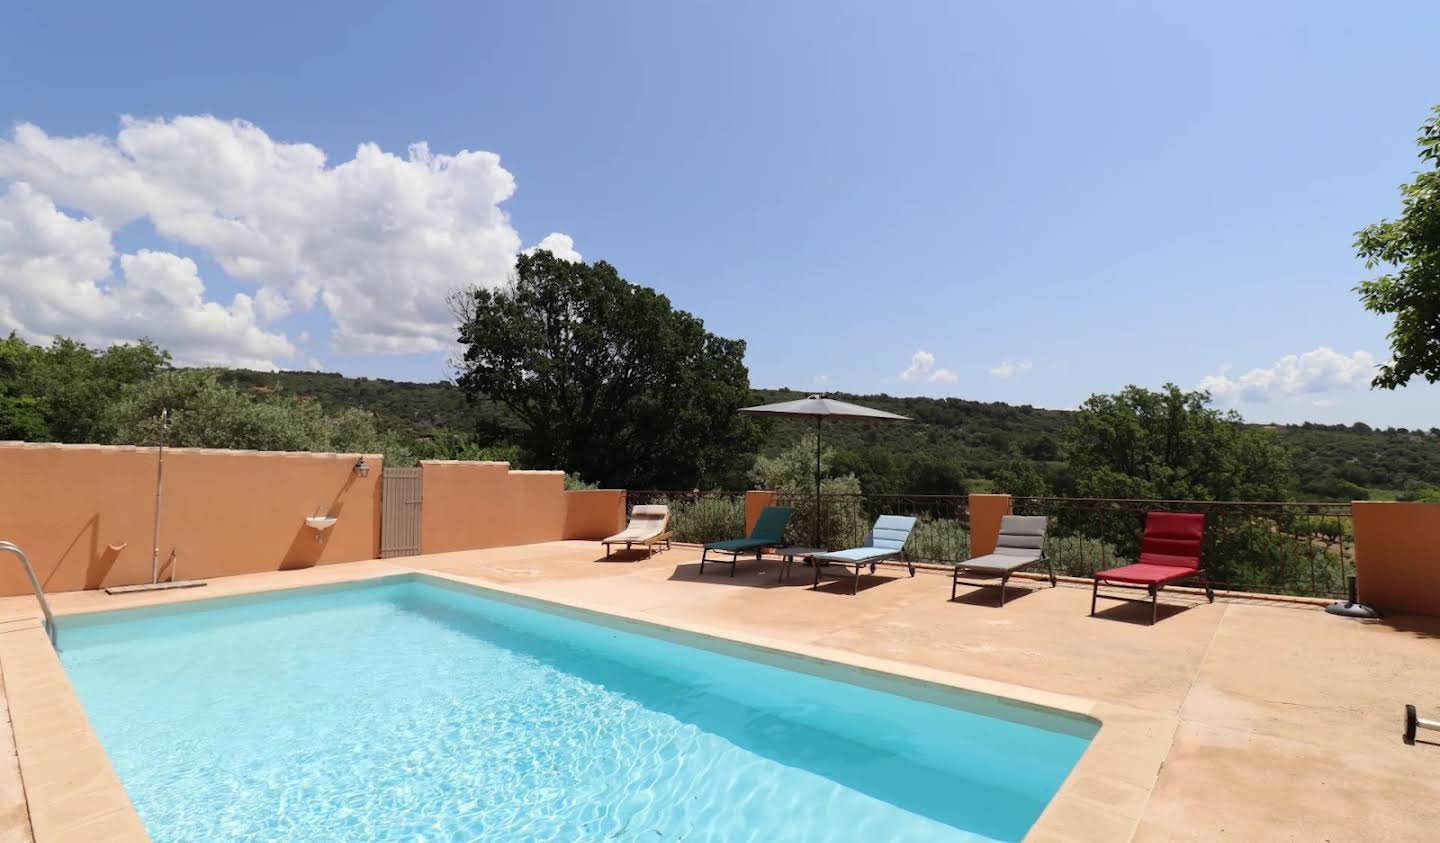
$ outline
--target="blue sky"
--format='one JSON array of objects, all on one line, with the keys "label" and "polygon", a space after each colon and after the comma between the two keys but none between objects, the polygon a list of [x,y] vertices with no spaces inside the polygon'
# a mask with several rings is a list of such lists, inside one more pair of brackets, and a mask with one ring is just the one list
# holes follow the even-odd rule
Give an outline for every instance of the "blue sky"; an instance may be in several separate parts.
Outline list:
[{"label": "blue sky", "polygon": [[754,385],[949,396],[1063,408],[1127,384],[1207,386],[1251,420],[1359,421],[1411,427],[1440,425],[1440,388],[1417,383],[1396,394],[1368,390],[1368,366],[1387,357],[1386,322],[1362,311],[1351,289],[1367,274],[1352,249],[1353,231],[1399,210],[1398,187],[1419,165],[1412,139],[1440,95],[1440,6],[1432,2],[1342,3],[778,3],[232,4],[96,4],[84,13],[26,0],[7,7],[0,80],[0,220],[29,236],[0,244],[0,321],[31,336],[71,332],[101,342],[144,330],[196,362],[238,361],[426,381],[446,375],[442,286],[499,280],[507,256],[559,232],[588,260],[607,259],[632,281],[656,287],[723,335],[745,338]]}]

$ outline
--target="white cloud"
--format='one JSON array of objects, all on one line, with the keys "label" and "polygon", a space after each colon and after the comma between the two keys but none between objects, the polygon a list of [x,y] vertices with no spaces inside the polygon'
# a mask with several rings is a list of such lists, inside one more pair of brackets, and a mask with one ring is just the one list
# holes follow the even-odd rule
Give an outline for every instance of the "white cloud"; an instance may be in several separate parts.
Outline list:
[{"label": "white cloud", "polygon": [[583,257],[574,247],[574,241],[570,236],[562,233],[552,232],[531,248],[526,250],[527,253],[532,253],[537,250],[548,250],[556,257],[571,262],[583,262]]},{"label": "white cloud", "polygon": [[1201,380],[1199,388],[1208,392],[1217,400],[1235,403],[1243,401],[1262,403],[1276,398],[1367,387],[1375,373],[1376,362],[1372,354],[1360,349],[1347,356],[1323,345],[1309,352],[1287,355],[1268,368],[1257,368],[1233,378],[1224,373],[1208,376]]},{"label": "white cloud", "polygon": [[[500,205],[514,193],[515,181],[494,153],[464,150],[454,154],[433,154],[425,143],[412,144],[403,158],[363,142],[352,158],[331,166],[318,146],[277,141],[249,122],[185,115],[168,120],[124,118],[116,136],[54,137],[32,124],[18,124],[11,139],[0,138],[0,179],[29,183],[32,190],[92,218],[84,222],[104,236],[144,217],[163,236],[204,252],[234,280],[257,288],[244,306],[263,322],[322,304],[333,318],[333,345],[351,352],[426,352],[452,349],[455,329],[445,298],[451,290],[471,284],[496,285],[506,280],[522,242]],[[570,238],[555,232],[540,243],[569,259],[580,259]],[[32,330],[60,332],[60,325],[37,324]]]},{"label": "white cloud", "polygon": [[1005,360],[989,371],[991,375],[1003,379],[1008,379],[1016,374],[1030,370],[1034,366],[1030,360]]},{"label": "white cloud", "polygon": [[910,366],[898,375],[902,380],[911,381],[952,382],[958,379],[958,375],[949,369],[943,368],[936,368],[934,355],[924,350],[918,350],[912,356]]},{"label": "white cloud", "polygon": [[61,334],[101,344],[150,338],[174,353],[178,362],[186,364],[225,364],[274,369],[276,359],[296,356],[296,349],[283,335],[267,332],[257,322],[255,304],[247,294],[236,294],[229,306],[204,299],[205,287],[193,260],[165,252],[145,250],[118,256],[119,274],[115,273],[116,256],[109,229],[99,221],[68,215],[26,183],[14,183],[0,194],[0,329],[16,331],[36,342]]}]

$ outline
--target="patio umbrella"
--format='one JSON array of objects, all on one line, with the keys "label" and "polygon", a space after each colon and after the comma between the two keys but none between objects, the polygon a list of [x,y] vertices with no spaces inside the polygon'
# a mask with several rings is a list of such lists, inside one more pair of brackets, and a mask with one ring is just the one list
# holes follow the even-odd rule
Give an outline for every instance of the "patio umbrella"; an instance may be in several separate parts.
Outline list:
[{"label": "patio umbrella", "polygon": [[906,421],[908,417],[824,397],[820,395],[811,395],[804,399],[738,409],[740,414],[768,416],[806,417],[815,419],[816,433],[816,502],[814,524],[814,536],[815,546],[819,546],[820,519],[821,449],[820,435],[822,422],[826,419],[862,421]]}]

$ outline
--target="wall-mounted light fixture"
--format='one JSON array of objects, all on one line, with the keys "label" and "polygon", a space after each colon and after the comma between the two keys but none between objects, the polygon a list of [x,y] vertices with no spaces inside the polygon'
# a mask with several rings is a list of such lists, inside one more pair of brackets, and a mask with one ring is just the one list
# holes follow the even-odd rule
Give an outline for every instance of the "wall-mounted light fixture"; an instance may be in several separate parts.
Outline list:
[{"label": "wall-mounted light fixture", "polygon": [[370,467],[365,461],[364,457],[362,455],[356,462],[353,467],[353,470],[356,475],[363,478],[369,474]]}]

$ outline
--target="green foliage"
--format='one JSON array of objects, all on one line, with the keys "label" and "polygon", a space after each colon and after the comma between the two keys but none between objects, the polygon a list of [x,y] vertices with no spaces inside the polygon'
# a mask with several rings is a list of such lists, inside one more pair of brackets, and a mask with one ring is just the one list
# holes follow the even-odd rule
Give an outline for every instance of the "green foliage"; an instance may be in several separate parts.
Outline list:
[{"label": "green foliage", "polygon": [[855,450],[835,451],[831,473],[836,475],[853,474],[859,479],[861,489],[867,494],[918,494],[957,495],[966,494],[968,487],[965,470],[959,462],[928,451],[919,453],[895,455],[883,448],[866,447]]},{"label": "green foliage", "polygon": [[1416,482],[1408,485],[1398,497],[1400,501],[1435,503],[1440,503],[1440,486]]},{"label": "green foliage", "polygon": [[959,519],[926,517],[922,515],[918,519],[906,548],[906,556],[915,561],[943,564],[970,558],[970,533],[967,525]]},{"label": "green foliage", "polygon": [[564,474],[564,488],[568,491],[583,491],[594,490],[599,488],[598,484],[587,482],[582,479],[578,474],[570,473]]},{"label": "green foliage", "polygon": [[372,412],[384,429],[392,430],[405,439],[418,442],[447,435],[467,436],[477,441],[491,441],[474,435],[483,427],[493,427],[508,416],[502,408],[492,402],[471,405],[460,390],[451,382],[414,383],[309,371],[263,372],[233,369],[219,371],[220,381],[260,397],[276,393],[313,398],[326,408],[354,407]]},{"label": "green foliage", "polygon": [[[787,543],[808,545],[814,542],[816,526],[815,471],[816,434],[807,432],[794,444],[777,454],[757,457],[749,476],[754,487],[777,491],[777,503],[795,509],[786,532]],[[825,505],[820,510],[819,530],[824,544],[831,546],[845,546],[863,525],[863,516],[858,510],[861,482],[852,474],[835,475],[837,464],[835,450],[827,447],[821,449],[820,462],[821,482],[820,489]]]},{"label": "green foliage", "polygon": [[1016,459],[1012,461],[997,473],[995,480],[995,491],[1018,497],[1044,496],[1051,492],[1048,480],[1037,464],[1029,461]]},{"label": "green foliage", "polygon": [[704,495],[695,498],[660,499],[656,501],[670,506],[671,516],[670,524],[674,541],[702,543],[738,538],[745,534],[745,509],[743,496],[737,495],[712,496]]},{"label": "green foliage", "polygon": [[104,426],[105,410],[126,387],[148,379],[167,366],[170,356],[148,341],[114,345],[101,352],[59,336],[47,347],[33,346],[13,333],[0,342],[0,438],[73,443],[109,441],[111,431]]},{"label": "green foliage", "polygon": [[[1079,494],[1075,476],[1054,451],[1076,413],[947,399],[899,398],[882,395],[836,395],[843,399],[912,416],[917,421],[904,423],[841,423],[825,425],[825,443],[833,448],[827,473],[839,477],[853,474],[866,494],[953,492],[964,467],[965,487],[1022,493]],[[311,372],[264,373],[241,370],[216,370],[218,381],[259,402],[309,400],[331,413],[351,408],[367,412],[391,464],[408,464],[417,458],[502,460],[520,468],[546,468],[494,431],[516,426],[508,410],[496,401],[468,402],[459,388],[450,383],[415,384]],[[166,368],[167,354],[146,343],[94,351],[62,338],[50,347],[33,346],[13,336],[0,342],[0,438],[34,441],[116,441],[108,409],[133,385]],[[1369,498],[1414,498],[1418,487],[1440,487],[1440,430],[1373,429],[1366,424],[1326,425],[1307,423],[1265,429],[1292,455],[1293,496],[1307,500],[1353,500]],[[763,453],[771,457],[799,443],[807,425],[773,421],[764,423]],[[723,477],[707,477],[698,486],[741,490],[752,482],[744,470],[731,470]],[[757,390],[744,403],[763,403],[802,397],[797,391]],[[813,485],[813,450],[795,458]],[[927,480],[923,470],[941,465]]]},{"label": "green foliage", "polygon": [[1288,496],[1289,456],[1268,431],[1245,427],[1235,413],[1222,413],[1207,406],[1208,394],[1182,391],[1172,384],[1157,392],[1132,386],[1115,395],[1094,395],[1083,404],[1066,436],[1064,448],[1078,494],[1089,497],[1220,500],[1285,500]]},{"label": "green foliage", "polygon": [[1428,168],[1416,174],[1414,181],[1401,186],[1403,209],[1398,219],[1381,221],[1357,232],[1355,244],[1359,256],[1366,261],[1367,268],[1390,267],[1394,270],[1362,283],[1356,288],[1366,309],[1395,318],[1389,335],[1393,359],[1381,367],[1373,385],[1392,389],[1402,386],[1418,375],[1433,383],[1440,381],[1440,106],[1433,108],[1434,115],[1422,125],[1418,141],[1420,161]]},{"label": "green foliage", "polygon": [[412,442],[409,448],[416,460],[502,461],[510,463],[512,468],[522,469],[530,467],[523,464],[519,446],[504,444],[484,444],[476,435],[445,430],[441,430],[428,437]]},{"label": "green foliage", "polygon": [[258,398],[219,382],[216,373],[205,369],[164,372],[131,388],[109,407],[104,417],[116,443],[152,445],[160,441],[160,417],[163,409],[171,409],[171,423],[165,439],[171,446],[261,450],[380,453],[403,464],[414,459],[393,438],[379,430],[372,414],[351,407],[328,415],[316,401],[274,395]]},{"label": "green foliage", "polygon": [[735,412],[749,398],[748,373],[743,363],[744,343],[710,334],[698,318],[673,308],[667,298],[653,290],[626,282],[610,264],[570,262],[541,251],[518,257],[515,280],[504,289],[473,289],[461,302],[460,341],[466,346],[458,384],[476,401],[496,401],[508,410],[514,423],[508,432],[534,464],[565,468],[610,486],[693,488],[703,484],[719,485],[738,479],[758,442],[753,424]]}]

